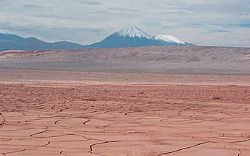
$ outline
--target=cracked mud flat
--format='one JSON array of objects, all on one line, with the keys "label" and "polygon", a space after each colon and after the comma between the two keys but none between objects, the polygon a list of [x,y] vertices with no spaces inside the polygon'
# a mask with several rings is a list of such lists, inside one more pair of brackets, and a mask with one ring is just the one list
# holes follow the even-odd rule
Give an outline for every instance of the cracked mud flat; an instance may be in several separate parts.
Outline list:
[{"label": "cracked mud flat", "polygon": [[[58,83],[42,81],[31,82],[26,79],[21,81],[16,79],[6,84],[7,78],[0,85],[0,156],[53,156],[57,155],[68,156],[161,156],[167,155],[176,156],[250,156],[250,87],[242,83],[250,78],[245,77],[238,85],[224,82],[224,85],[213,85],[218,83],[209,81],[209,85],[204,85],[209,79],[193,77],[203,83],[193,85],[186,80],[186,85],[178,84],[178,76],[176,76],[176,83],[171,85],[167,83],[161,85],[139,83],[106,83],[69,83],[61,81]],[[235,82],[241,81],[238,76]],[[222,76],[217,80],[223,80]]]}]

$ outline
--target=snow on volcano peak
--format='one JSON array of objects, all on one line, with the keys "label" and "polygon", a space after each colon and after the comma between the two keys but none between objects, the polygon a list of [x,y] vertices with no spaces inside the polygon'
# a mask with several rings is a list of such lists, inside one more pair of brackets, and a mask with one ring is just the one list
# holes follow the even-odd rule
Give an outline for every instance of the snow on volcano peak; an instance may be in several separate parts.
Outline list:
[{"label": "snow on volcano peak", "polygon": [[155,39],[164,41],[172,43],[183,44],[187,43],[183,41],[182,41],[176,37],[171,35],[157,35],[159,36],[155,36]]},{"label": "snow on volcano peak", "polygon": [[175,37],[170,35],[166,35],[152,36],[146,33],[136,26],[129,26],[124,28],[123,28],[118,31],[115,32],[103,39],[102,41],[94,43],[90,45],[89,45],[85,47],[92,48],[117,48],[132,47],[136,47],[155,46],[188,46],[193,44],[185,42],[184,42]]},{"label": "snow on volcano peak", "polygon": [[134,37],[143,38],[150,39],[154,39],[153,37],[146,33],[136,26],[130,26],[123,28],[114,34],[118,34],[120,36],[125,37],[136,38]]}]

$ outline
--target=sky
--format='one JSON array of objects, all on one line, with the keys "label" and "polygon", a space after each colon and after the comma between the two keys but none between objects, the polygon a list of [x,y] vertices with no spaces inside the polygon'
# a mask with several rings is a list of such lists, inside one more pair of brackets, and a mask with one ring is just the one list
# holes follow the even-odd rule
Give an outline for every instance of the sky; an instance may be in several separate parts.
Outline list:
[{"label": "sky", "polygon": [[250,0],[48,0],[0,0],[0,32],[5,33],[12,33],[26,37],[33,36],[46,41],[55,41],[64,40],[76,42],[82,44],[89,44],[103,39],[113,32],[130,25],[136,25],[151,35],[173,35],[185,41],[191,42],[200,46],[222,46],[245,47],[250,47]]}]

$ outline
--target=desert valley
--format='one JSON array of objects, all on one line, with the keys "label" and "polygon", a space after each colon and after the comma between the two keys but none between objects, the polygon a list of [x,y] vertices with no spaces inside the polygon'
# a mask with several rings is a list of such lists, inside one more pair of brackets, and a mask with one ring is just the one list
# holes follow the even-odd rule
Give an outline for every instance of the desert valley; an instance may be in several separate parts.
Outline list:
[{"label": "desert valley", "polygon": [[52,156],[56,155],[69,156],[163,156],[246,156],[250,154],[250,129],[249,125],[250,119],[250,48],[186,47],[143,47],[139,48],[105,49],[88,49],[69,51],[65,50],[37,51],[8,51],[0,52],[0,156]]},{"label": "desert valley", "polygon": [[250,0],[153,0],[48,0],[0,0],[0,156],[250,156],[250,23]]}]

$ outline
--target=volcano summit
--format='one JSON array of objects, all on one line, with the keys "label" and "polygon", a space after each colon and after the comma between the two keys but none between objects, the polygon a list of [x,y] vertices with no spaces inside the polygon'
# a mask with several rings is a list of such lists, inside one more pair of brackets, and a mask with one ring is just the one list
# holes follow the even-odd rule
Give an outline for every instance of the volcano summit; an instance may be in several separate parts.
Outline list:
[{"label": "volcano summit", "polygon": [[123,28],[116,32],[112,33],[112,34],[101,41],[87,46],[89,48],[114,48],[133,47],[152,46],[186,46],[191,45],[193,44],[181,41],[175,37],[170,35],[164,35],[152,36],[145,32],[141,29],[136,26],[129,26],[124,28]]}]

